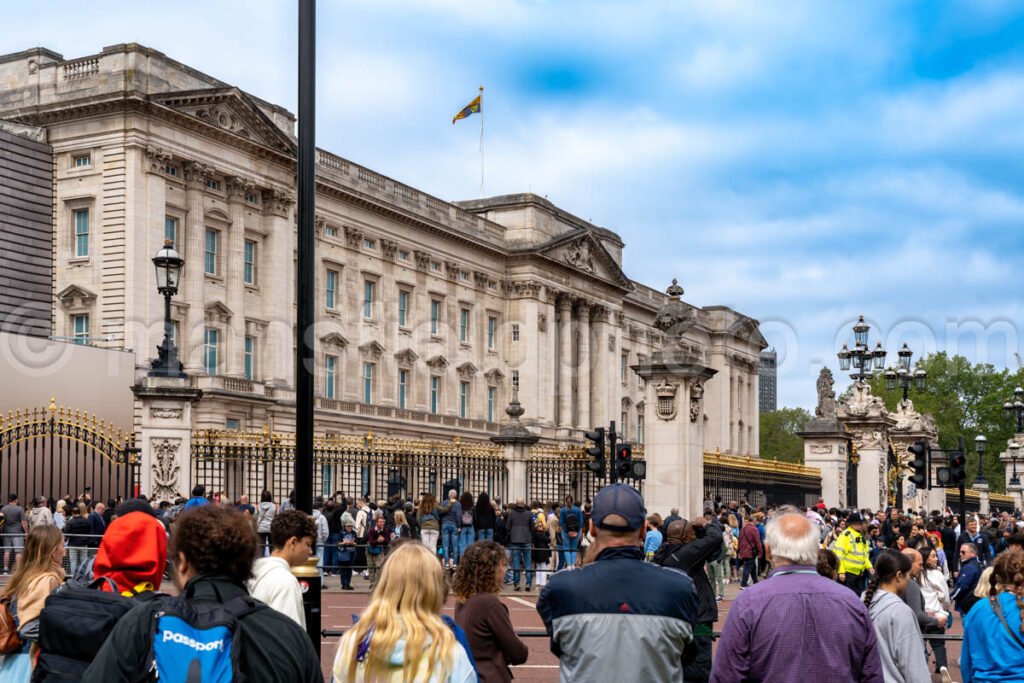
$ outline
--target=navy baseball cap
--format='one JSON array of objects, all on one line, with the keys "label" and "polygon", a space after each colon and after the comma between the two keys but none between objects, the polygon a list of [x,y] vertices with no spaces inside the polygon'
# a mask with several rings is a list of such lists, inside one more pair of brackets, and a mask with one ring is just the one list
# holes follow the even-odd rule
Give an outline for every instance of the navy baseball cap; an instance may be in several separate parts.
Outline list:
[{"label": "navy baseball cap", "polygon": [[[615,483],[602,488],[595,496],[593,500],[591,515],[595,525],[600,528],[615,531],[633,531],[641,528],[644,524],[646,517],[646,511],[642,497],[636,489],[624,483]],[[626,520],[626,525],[603,524],[603,519],[609,515],[618,515]]]}]

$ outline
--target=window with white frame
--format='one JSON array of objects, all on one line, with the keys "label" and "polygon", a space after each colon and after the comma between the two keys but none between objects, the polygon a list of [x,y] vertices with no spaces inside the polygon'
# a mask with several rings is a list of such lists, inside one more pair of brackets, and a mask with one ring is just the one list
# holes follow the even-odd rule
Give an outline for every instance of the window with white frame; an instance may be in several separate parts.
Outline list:
[{"label": "window with white frame", "polygon": [[376,296],[376,282],[372,280],[364,280],[363,314],[364,319],[373,319],[373,307]]},{"label": "window with white frame", "polygon": [[325,362],[324,387],[324,396],[328,399],[334,399],[336,395],[337,356],[331,355],[325,355]]},{"label": "window with white frame", "polygon": [[363,239],[363,248],[370,250],[376,250],[376,241],[372,239]]},{"label": "window with white frame", "polygon": [[637,414],[636,442],[640,444],[644,444],[644,434],[645,420],[644,411],[638,409]]},{"label": "window with white frame", "polygon": [[87,154],[73,155],[73,167],[78,168],[86,168],[91,167],[91,154]]},{"label": "window with white frame", "polygon": [[335,270],[329,269],[326,271],[325,286],[325,307],[332,310],[336,308],[336,296],[339,272]]},{"label": "window with white frame", "polygon": [[620,356],[620,379],[623,384],[627,383],[628,379],[628,375],[627,373],[629,362],[629,351],[624,351]]},{"label": "window with white frame", "polygon": [[432,375],[430,379],[430,389],[429,406],[430,412],[436,414],[439,410],[440,392],[441,388],[440,381],[440,377],[436,375]]},{"label": "window with white frame", "polygon": [[206,328],[204,334],[204,368],[207,374],[212,376],[217,374],[218,368],[219,346],[219,330],[215,328]]},{"label": "window with white frame", "polygon": [[73,212],[74,226],[74,251],[75,257],[89,257],[89,249],[90,217],[88,208],[77,209]]},{"label": "window with white frame", "polygon": [[374,389],[374,382],[375,364],[367,362],[363,363],[362,382],[363,383],[362,392],[363,403],[372,405],[374,396],[373,387]]},{"label": "window with white frame", "polygon": [[487,401],[486,406],[487,422],[494,422],[496,397],[496,388],[491,386],[487,388]]},{"label": "window with white frame", "polygon": [[338,228],[334,226],[325,226],[325,235],[328,237],[338,237]]},{"label": "window with white frame", "polygon": [[512,342],[518,343],[520,338],[520,327],[518,323],[513,323],[511,327],[511,332]]},{"label": "window with white frame", "polygon": [[469,343],[471,312],[469,308],[464,307],[460,309],[460,318],[459,337],[461,343]]},{"label": "window with white frame", "polygon": [[431,299],[430,304],[430,334],[436,336],[440,334],[441,301],[436,299]]},{"label": "window with white frame", "polygon": [[407,405],[409,378],[409,371],[404,369],[399,369],[398,374],[397,408],[402,409],[406,409]]},{"label": "window with white frame", "polygon": [[628,437],[629,413],[627,406],[623,405],[620,418],[621,432],[621,439],[625,441]]},{"label": "window with white frame", "polygon": [[86,313],[72,316],[73,335],[75,344],[84,345],[89,344],[89,317]]},{"label": "window with white frame", "polygon": [[172,216],[165,216],[165,220],[164,237],[165,241],[170,241],[172,246],[173,246],[177,243],[179,219]]},{"label": "window with white frame", "polygon": [[244,377],[248,380],[253,380],[255,373],[255,353],[256,341],[253,336],[245,336],[244,341]]},{"label": "window with white frame", "polygon": [[165,174],[172,177],[178,177],[178,169],[176,166],[168,164],[169,165],[165,165],[164,170]]},{"label": "window with white frame", "polygon": [[221,185],[220,181],[213,179],[207,179],[205,182],[205,187],[211,190],[218,191],[221,189]]},{"label": "window with white frame", "polygon": [[489,316],[487,326],[487,350],[495,350],[496,340],[497,318],[493,316]]},{"label": "window with white frame", "polygon": [[398,323],[399,327],[408,327],[409,321],[410,292],[405,290],[399,290],[398,303]]},{"label": "window with white frame", "polygon": [[467,381],[461,381],[459,387],[459,416],[462,418],[468,418],[468,409],[470,397],[470,383]]},{"label": "window with white frame", "polygon": [[251,240],[245,240],[244,245],[244,258],[243,279],[245,284],[250,285],[256,285],[257,266],[256,262],[257,254],[257,245],[255,241]]},{"label": "window with white frame", "polygon": [[240,431],[240,420],[237,418],[225,418],[225,429],[229,431]]},{"label": "window with white frame", "polygon": [[220,235],[219,231],[213,229],[207,228],[205,232],[204,265],[204,272],[209,275],[217,275],[219,270],[218,258]]},{"label": "window with white frame", "polygon": [[409,251],[400,249],[398,252],[398,259],[402,261],[409,261],[410,257]]}]

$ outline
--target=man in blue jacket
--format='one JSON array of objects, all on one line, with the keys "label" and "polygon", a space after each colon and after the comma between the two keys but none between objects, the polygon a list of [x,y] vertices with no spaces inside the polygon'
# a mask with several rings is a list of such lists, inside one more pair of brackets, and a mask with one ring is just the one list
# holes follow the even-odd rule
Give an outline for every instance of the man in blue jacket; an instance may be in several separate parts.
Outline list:
[{"label": "man in blue jacket", "polygon": [[551,638],[551,651],[560,658],[560,681],[683,681],[683,665],[694,657],[693,634],[698,612],[694,583],[685,573],[644,562],[642,549],[646,530],[646,510],[641,495],[629,485],[618,483],[603,488],[594,498],[589,527],[594,540],[587,553],[587,561],[579,571],[557,573],[551,577],[539,597],[537,609]]},{"label": "man in blue jacket", "polygon": [[960,568],[953,591],[950,596],[961,616],[965,616],[979,599],[974,593],[981,573],[981,567],[978,558],[978,547],[972,543],[965,543],[960,546],[959,556]]},{"label": "man in blue jacket", "polygon": [[561,561],[559,568],[566,567],[570,569],[576,568],[577,552],[582,532],[582,513],[579,507],[575,505],[572,496],[566,496],[559,514],[560,539],[563,552],[559,553]]}]

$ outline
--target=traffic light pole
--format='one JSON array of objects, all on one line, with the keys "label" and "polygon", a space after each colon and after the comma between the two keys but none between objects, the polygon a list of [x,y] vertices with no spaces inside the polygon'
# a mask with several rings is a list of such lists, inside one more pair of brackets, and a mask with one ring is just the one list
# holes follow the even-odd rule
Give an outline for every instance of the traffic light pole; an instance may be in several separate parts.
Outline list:
[{"label": "traffic light pole", "polygon": [[615,421],[610,421],[608,435],[610,451],[609,456],[610,473],[609,474],[609,483],[615,483],[618,481],[617,456],[616,450],[617,441],[616,426]]},{"label": "traffic light pole", "polygon": [[[966,529],[966,483],[963,479],[958,482],[959,492],[959,505],[961,529]],[[966,454],[964,437],[962,435],[958,437],[958,445],[959,449],[962,453]]]}]

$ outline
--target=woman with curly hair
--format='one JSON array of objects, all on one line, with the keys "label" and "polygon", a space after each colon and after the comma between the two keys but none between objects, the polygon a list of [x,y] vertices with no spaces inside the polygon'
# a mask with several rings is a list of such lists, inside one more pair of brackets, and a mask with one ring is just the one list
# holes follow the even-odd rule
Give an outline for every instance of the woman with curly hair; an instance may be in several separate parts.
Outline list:
[{"label": "woman with curly hair", "polygon": [[989,584],[989,597],[977,603],[970,611],[964,620],[964,637],[960,662],[963,680],[980,683],[1019,680],[1024,667],[1024,553],[1014,550],[1006,550],[997,557]]},{"label": "woman with curly hair", "polygon": [[513,679],[509,666],[527,662],[528,648],[515,634],[507,608],[498,597],[502,587],[507,565],[504,548],[493,541],[479,541],[469,546],[462,558],[455,575],[453,589],[456,599],[455,620],[467,633],[481,683],[501,682],[508,683]]},{"label": "woman with curly hair", "polygon": [[442,620],[441,613],[447,594],[443,570],[431,551],[421,543],[405,542],[393,550],[384,565],[369,604],[356,623],[341,639],[333,665],[333,680],[339,683],[470,683],[477,680],[470,660],[451,630]]}]

